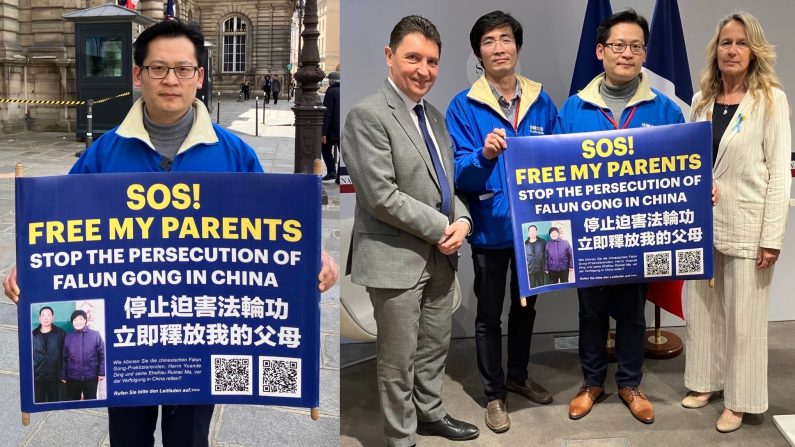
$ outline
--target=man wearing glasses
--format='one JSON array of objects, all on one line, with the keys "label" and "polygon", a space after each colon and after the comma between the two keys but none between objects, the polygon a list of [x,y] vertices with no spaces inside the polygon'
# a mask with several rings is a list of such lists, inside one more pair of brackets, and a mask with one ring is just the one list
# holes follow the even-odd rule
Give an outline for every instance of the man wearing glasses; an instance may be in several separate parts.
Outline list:
[{"label": "man wearing glasses", "polygon": [[[87,150],[72,168],[71,173],[157,171],[170,171],[261,172],[262,170],[255,153],[246,143],[221,127],[214,125],[205,107],[195,99],[196,89],[202,86],[205,76],[202,61],[206,56],[200,29],[170,19],[155,25],[144,31],[135,42],[133,76],[134,86],[140,89],[142,98],[134,104],[120,126],[99,138],[91,149]],[[107,156],[112,151],[113,157]]]},{"label": "man wearing glasses", "polygon": [[[470,88],[458,94],[452,101],[447,111],[447,125],[455,146],[455,184],[457,191],[466,195],[474,228],[468,239],[471,246],[475,276],[474,291],[477,298],[476,331],[476,346],[478,366],[487,402],[485,414],[486,425],[496,433],[506,432],[511,426],[506,404],[507,390],[517,393],[536,403],[547,404],[552,401],[552,395],[528,376],[528,367],[535,312],[536,295],[528,298],[526,307],[520,306],[516,268],[526,269],[524,258],[518,263],[514,254],[510,212],[503,164],[499,157],[507,148],[505,137],[542,135],[552,133],[557,109],[540,84],[515,73],[523,40],[522,25],[509,14],[501,11],[494,11],[479,18],[470,32],[470,44],[485,72]],[[510,309],[508,319],[507,379],[503,369],[501,316],[503,311],[506,280],[510,267]]]},{"label": "man wearing glasses", "polygon": [[[592,80],[585,88],[565,102],[556,120],[555,133],[570,133],[643,127],[683,123],[684,118],[680,109],[675,103],[658,91],[650,88],[648,77],[640,72],[646,55],[646,44],[649,34],[648,21],[633,10],[629,9],[606,18],[597,29],[596,57],[603,63],[605,71]],[[590,412],[595,401],[603,395],[608,366],[606,347],[610,316],[616,320],[615,352],[618,360],[616,379],[620,397],[637,420],[648,424],[654,422],[654,410],[647,398],[638,388],[641,383],[644,351],[646,284],[625,284],[611,286],[578,288],[579,306],[579,351],[584,382],[569,407],[569,418],[580,419]]]},{"label": "man wearing glasses", "polygon": [[[183,23],[177,20],[166,20],[148,28],[140,34],[134,44],[134,85],[140,89],[142,98],[134,104],[120,126],[106,133],[84,152],[69,173],[153,172],[172,171],[205,172],[263,172],[254,150],[239,138],[221,127],[213,124],[204,104],[194,98],[204,79],[203,61],[206,56],[203,36],[197,25]],[[162,405],[161,427],[163,447],[206,447],[214,405]],[[154,445],[154,436],[159,410],[158,406],[108,407],[110,443],[113,447],[150,447]],[[337,264],[323,251],[321,272],[318,276],[320,292],[325,291],[335,283],[338,275]],[[16,269],[12,269],[3,284],[6,296],[16,303],[19,299],[20,288],[17,282]]]}]

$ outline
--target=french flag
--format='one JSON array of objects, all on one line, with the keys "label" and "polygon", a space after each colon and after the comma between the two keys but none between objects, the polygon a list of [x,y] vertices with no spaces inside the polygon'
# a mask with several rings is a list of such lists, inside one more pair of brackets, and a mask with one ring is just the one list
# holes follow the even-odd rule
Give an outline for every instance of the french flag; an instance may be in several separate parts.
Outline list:
[{"label": "french flag", "polygon": [[139,2],[139,0],[119,0],[119,6],[123,6],[129,9],[134,10],[136,9],[137,5]]},{"label": "french flag", "polygon": [[595,77],[604,71],[603,63],[596,58],[596,31],[599,24],[606,18],[613,14],[609,0],[588,0],[587,6],[582,28],[580,42],[578,50],[569,93],[570,96],[576,94],[590,82]]},{"label": "french flag", "polygon": [[679,105],[686,119],[690,117],[690,104],[693,94],[690,71],[687,56],[683,31],[677,0],[657,0],[651,22],[650,37],[647,46],[647,55],[645,65],[645,72],[648,76],[652,87],[660,91],[673,100]]},{"label": "french flag", "polygon": [[[690,104],[693,92],[683,32],[677,0],[657,0],[651,22],[650,38],[647,47],[647,56],[644,71],[650,80],[650,85],[670,98],[680,107],[687,120],[690,114]],[[681,297],[683,281],[674,280],[650,283],[647,299],[658,306],[684,320]]]}]

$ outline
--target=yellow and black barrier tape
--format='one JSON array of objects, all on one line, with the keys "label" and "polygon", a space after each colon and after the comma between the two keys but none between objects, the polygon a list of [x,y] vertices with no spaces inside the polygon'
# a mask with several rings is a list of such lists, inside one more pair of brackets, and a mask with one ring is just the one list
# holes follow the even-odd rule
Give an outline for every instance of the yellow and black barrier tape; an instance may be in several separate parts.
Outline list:
[{"label": "yellow and black barrier tape", "polygon": [[[86,104],[88,100],[38,100],[26,99],[4,98],[0,98],[0,103],[36,104],[45,105],[54,105],[77,106]],[[117,95],[96,100],[93,101],[93,104],[100,104],[114,99],[131,95],[131,92],[125,92]]]}]

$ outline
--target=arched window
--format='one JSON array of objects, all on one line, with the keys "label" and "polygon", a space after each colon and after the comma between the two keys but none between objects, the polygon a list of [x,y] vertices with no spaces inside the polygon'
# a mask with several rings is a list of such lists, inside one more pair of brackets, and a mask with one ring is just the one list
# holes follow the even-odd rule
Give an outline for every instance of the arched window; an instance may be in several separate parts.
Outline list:
[{"label": "arched window", "polygon": [[232,17],[224,21],[222,30],[223,44],[223,72],[228,73],[241,73],[246,71],[246,47],[247,27],[245,19],[241,17]]}]

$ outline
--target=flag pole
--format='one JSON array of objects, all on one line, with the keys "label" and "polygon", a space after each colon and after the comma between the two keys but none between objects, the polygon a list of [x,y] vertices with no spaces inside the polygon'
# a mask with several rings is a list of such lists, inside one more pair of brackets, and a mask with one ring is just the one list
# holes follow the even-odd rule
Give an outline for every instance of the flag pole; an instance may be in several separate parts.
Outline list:
[{"label": "flag pole", "polygon": [[[644,71],[650,78],[650,85],[665,94],[681,108],[685,117],[689,116],[689,103],[693,95],[691,79],[684,37],[677,0],[656,0],[652,18]],[[681,313],[681,303],[682,285],[678,283],[678,290],[674,291],[663,282],[658,282],[653,285],[661,295],[654,296],[655,308],[654,330],[646,330],[645,337],[646,358],[666,359],[678,356],[683,351],[683,342],[676,334],[661,329],[661,308],[658,304],[666,304],[666,310],[678,316],[683,317],[670,309],[675,303]],[[676,48],[676,57],[671,58],[671,48]],[[678,302],[670,303],[671,298]]]},{"label": "flag pole", "polygon": [[645,331],[645,355],[647,358],[660,359],[669,359],[680,355],[683,350],[683,344],[681,338],[672,332],[661,329],[661,308],[655,304],[655,316],[654,329]]},{"label": "flag pole", "polygon": [[[15,177],[22,177],[24,174],[24,167],[22,163],[18,162],[15,167]],[[22,412],[21,415],[21,421],[23,426],[29,426],[30,422],[30,413]]]}]

